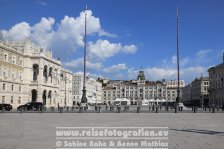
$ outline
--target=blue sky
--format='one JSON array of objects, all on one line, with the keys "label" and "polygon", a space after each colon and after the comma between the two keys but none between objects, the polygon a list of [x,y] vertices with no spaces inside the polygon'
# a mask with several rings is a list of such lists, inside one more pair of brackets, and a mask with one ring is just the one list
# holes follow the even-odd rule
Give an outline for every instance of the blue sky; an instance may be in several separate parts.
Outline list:
[{"label": "blue sky", "polygon": [[142,67],[148,80],[171,79],[176,79],[176,65],[175,61],[176,47],[176,8],[179,7],[180,11],[180,46],[181,68],[181,79],[183,79],[188,83],[196,77],[207,76],[207,69],[222,62],[222,53],[224,50],[224,0],[125,0],[19,0],[0,0],[0,28],[3,30],[4,38],[11,40],[23,40],[27,37],[39,45],[53,51],[54,58],[60,57],[64,67],[75,72],[82,72],[84,22],[83,11],[88,4],[88,30],[88,54],[87,71],[93,76],[100,76],[112,79],[135,79],[138,71]]}]

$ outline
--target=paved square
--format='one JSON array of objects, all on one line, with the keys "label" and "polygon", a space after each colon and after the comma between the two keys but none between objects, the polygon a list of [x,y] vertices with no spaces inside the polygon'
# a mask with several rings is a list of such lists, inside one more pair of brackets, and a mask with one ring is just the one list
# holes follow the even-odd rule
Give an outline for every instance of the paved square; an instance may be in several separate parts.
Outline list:
[{"label": "paved square", "polygon": [[179,148],[180,149],[223,149],[224,143],[224,113],[176,113],[126,113],[61,113],[63,114],[57,113],[5,113],[0,115],[0,149],[55,149],[56,135],[56,127],[169,127],[169,149]]}]

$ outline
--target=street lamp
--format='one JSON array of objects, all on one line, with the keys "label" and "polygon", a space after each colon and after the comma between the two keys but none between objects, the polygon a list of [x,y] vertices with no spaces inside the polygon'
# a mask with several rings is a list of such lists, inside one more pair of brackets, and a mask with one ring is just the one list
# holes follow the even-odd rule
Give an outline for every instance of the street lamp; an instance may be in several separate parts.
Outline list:
[{"label": "street lamp", "polygon": [[[180,75],[179,60],[179,10],[177,7],[176,13],[177,17],[176,15],[177,19],[176,20],[177,25],[176,32],[177,33],[176,36],[177,37],[176,40],[177,40],[176,43],[177,60],[177,76],[178,80],[177,84],[178,82],[177,91],[176,105],[176,109],[179,102],[180,98]],[[175,110],[175,111],[176,112],[178,110]]]},{"label": "street lamp", "polygon": [[81,103],[87,103],[86,90],[86,83],[85,85],[86,81],[86,38],[87,24],[87,18],[86,20],[87,16],[86,11],[87,11],[87,7],[86,5],[85,14],[85,30],[84,45],[84,69],[83,84],[83,91],[82,89],[83,92],[81,100]]}]

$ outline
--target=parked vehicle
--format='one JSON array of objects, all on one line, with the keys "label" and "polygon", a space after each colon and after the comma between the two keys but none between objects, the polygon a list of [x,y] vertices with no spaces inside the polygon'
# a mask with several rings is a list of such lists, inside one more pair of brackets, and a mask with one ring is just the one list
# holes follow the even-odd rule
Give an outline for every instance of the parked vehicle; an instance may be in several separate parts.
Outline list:
[{"label": "parked vehicle", "polygon": [[13,110],[12,109],[12,105],[4,103],[0,103],[0,110],[4,109],[3,108],[7,111]]},{"label": "parked vehicle", "polygon": [[25,110],[29,111],[32,110],[37,111],[38,109],[42,109],[44,106],[42,102],[30,102],[28,103],[24,104],[26,105],[19,105],[21,106],[17,107],[17,110],[22,111],[20,110]]}]

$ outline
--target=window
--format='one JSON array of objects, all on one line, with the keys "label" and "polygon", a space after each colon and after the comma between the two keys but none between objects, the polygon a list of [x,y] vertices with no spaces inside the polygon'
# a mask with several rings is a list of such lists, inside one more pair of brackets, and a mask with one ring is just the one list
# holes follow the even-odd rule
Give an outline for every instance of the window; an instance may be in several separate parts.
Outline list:
[{"label": "window", "polygon": [[5,101],[5,96],[2,96],[2,103],[6,102]]},{"label": "window", "polygon": [[19,86],[19,92],[21,92],[21,86]]},{"label": "window", "polygon": [[12,57],[12,63],[15,64],[16,58],[14,57]]},{"label": "window", "polygon": [[20,60],[20,64],[22,67],[22,60]]},{"label": "window", "polygon": [[14,85],[11,86],[12,92],[14,88]]},{"label": "window", "polygon": [[4,55],[4,60],[7,61],[7,54]]},{"label": "window", "polygon": [[3,90],[5,90],[5,84],[3,84]]},{"label": "window", "polygon": [[11,96],[11,105],[13,102],[13,96]]},{"label": "window", "polygon": [[21,97],[19,97],[18,104],[21,104]]}]

